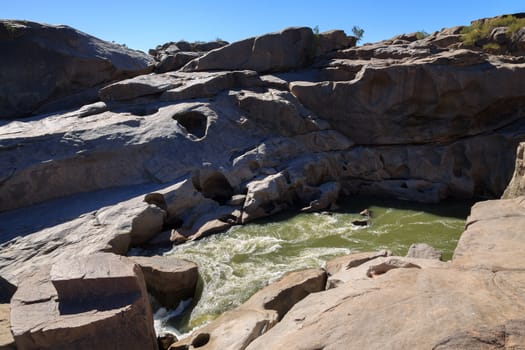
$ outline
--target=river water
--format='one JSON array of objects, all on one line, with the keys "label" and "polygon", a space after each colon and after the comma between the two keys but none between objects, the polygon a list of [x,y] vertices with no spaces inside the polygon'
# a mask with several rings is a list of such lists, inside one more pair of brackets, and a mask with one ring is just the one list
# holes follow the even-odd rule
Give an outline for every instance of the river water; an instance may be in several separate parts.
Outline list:
[{"label": "river water", "polygon": [[[275,280],[288,271],[314,267],[322,267],[329,258],[355,252],[388,249],[397,255],[405,255],[411,243],[424,242],[443,251],[444,260],[450,259],[462,231],[472,202],[446,202],[434,205],[373,198],[353,198],[345,201],[335,213],[283,214],[242,226],[236,226],[226,232],[177,246],[163,254],[191,260],[197,263],[201,277],[198,289],[199,298],[183,305],[177,312],[159,309],[155,315],[157,331],[167,330],[177,333],[185,333],[212,320],[225,311],[238,306],[266,284]],[[358,213],[367,208],[372,214],[369,226],[353,225],[352,221],[363,218]]]}]

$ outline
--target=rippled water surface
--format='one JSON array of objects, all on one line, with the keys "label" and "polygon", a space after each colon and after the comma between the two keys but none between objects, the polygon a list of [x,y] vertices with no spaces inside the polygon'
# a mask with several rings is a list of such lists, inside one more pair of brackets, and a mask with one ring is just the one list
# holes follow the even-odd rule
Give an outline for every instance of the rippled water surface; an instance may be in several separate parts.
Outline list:
[{"label": "rippled water surface", "polygon": [[[222,234],[214,235],[198,241],[176,246],[171,251],[164,253],[193,261],[198,264],[202,280],[200,284],[200,299],[193,308],[188,307],[184,315],[173,319],[168,324],[160,320],[170,318],[161,313],[157,315],[157,327],[175,327],[182,332],[186,332],[215,318],[223,312],[242,303],[267,283],[279,278],[285,272],[299,269],[322,266],[329,258],[360,251],[372,251],[384,248],[391,250],[394,254],[405,255],[410,244],[417,242],[425,242],[443,251],[445,260],[450,259],[464,226],[466,216],[472,203],[460,202],[442,203],[438,205],[417,204],[398,201],[373,198],[347,199],[338,211],[328,214],[283,214],[243,226],[237,226]],[[373,213],[369,227],[352,225],[352,220],[361,219],[358,213],[366,207]]]}]

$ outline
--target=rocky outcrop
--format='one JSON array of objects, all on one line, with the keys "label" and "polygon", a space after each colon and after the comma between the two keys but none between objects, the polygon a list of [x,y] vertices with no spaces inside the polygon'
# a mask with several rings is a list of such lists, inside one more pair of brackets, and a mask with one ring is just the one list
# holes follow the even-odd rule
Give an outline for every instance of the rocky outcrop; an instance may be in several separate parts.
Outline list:
[{"label": "rocky outcrop", "polygon": [[227,70],[244,69],[253,70],[260,73],[267,72],[279,72],[301,68],[312,62],[316,56],[335,50],[355,46],[355,39],[349,38],[341,31],[334,31],[323,33],[317,36],[314,35],[311,28],[303,27],[301,28],[289,28],[277,33],[268,34],[236,42],[210,52],[201,57],[189,62],[182,70],[187,71]]},{"label": "rocky outcrop", "polygon": [[155,73],[162,73],[170,71],[175,71],[182,67],[192,60],[197,58],[203,55],[207,52],[224,46],[229,43],[221,40],[217,40],[212,42],[200,42],[190,43],[185,41],[169,42],[162,45],[158,45],[155,49],[150,49],[149,54],[153,56],[157,62],[155,69]]},{"label": "rocky outcrop", "polygon": [[326,279],[325,271],[318,269],[311,269],[287,274],[278,281],[271,284],[255,294],[250,299],[240,306],[223,314],[211,323],[198,330],[186,338],[172,345],[169,349],[176,350],[201,348],[206,349],[223,349],[240,350],[244,349],[257,337],[266,332],[278,322],[294,304],[308,295],[323,290]]},{"label": "rocky outcrop", "polygon": [[124,46],[103,41],[66,26],[54,26],[25,21],[13,21],[5,20],[0,22],[0,49],[3,53],[0,62],[0,73],[3,83],[0,89],[0,115],[2,119],[25,117],[35,113],[50,112],[83,105],[97,100],[97,92],[101,85],[112,81],[146,73],[153,69],[154,62],[152,58],[143,52],[132,50]]},{"label": "rocky outcrop", "polygon": [[51,266],[43,267],[35,273],[24,278],[11,302],[11,329],[18,349],[113,349],[117,348],[138,349],[156,349],[157,345],[153,325],[152,315],[143,278],[139,268],[124,258],[111,254],[97,254],[89,257],[70,260]]},{"label": "rocky outcrop", "polygon": [[174,310],[182,300],[193,298],[198,279],[198,268],[196,264],[186,260],[160,256],[146,257],[135,256],[129,258],[141,268],[144,277],[148,292],[163,306]]},{"label": "rocky outcrop", "polygon": [[[398,64],[385,66],[383,62],[371,62],[364,66],[357,79],[349,81],[321,82],[295,82],[290,84],[290,91],[307,107],[356,143],[369,145],[420,144],[435,142],[447,142],[501,128],[519,120],[520,96],[524,96],[525,88],[519,83],[521,75],[525,75],[525,70],[515,70],[514,66],[495,60],[487,60],[478,54],[462,50],[444,52]],[[479,81],[476,66],[494,79]],[[508,118],[494,119],[493,114],[495,109],[500,113],[506,114]],[[400,81],[404,82],[402,88],[397,88]],[[475,57],[479,60],[473,63],[471,57]],[[347,50],[359,52],[360,48]],[[428,129],[430,120],[434,127]]]},{"label": "rocky outcrop", "polygon": [[454,254],[453,263],[460,267],[474,269],[485,269],[496,272],[514,270],[519,271],[523,269],[523,259],[518,257],[525,246],[523,238],[523,228],[525,224],[525,197],[517,197],[512,199],[488,201],[477,203],[473,206],[471,214],[467,219],[465,232],[461,236]]},{"label": "rocky outcrop", "polygon": [[[195,239],[290,208],[314,211],[330,209],[340,195],[373,194],[434,203],[447,198],[500,197],[512,174],[516,146],[525,139],[523,109],[525,68],[522,59],[461,48],[459,28],[452,28],[421,39],[414,33],[358,48],[341,30],[314,35],[310,28],[294,28],[222,46],[188,62],[181,70],[151,74],[151,58],[122,56],[110,46],[61,26],[41,45],[74,56],[85,44],[89,50],[81,61],[83,70],[65,69],[65,77],[51,70],[53,93],[42,93],[28,85],[35,96],[21,102],[17,89],[5,92],[7,117],[64,105],[44,105],[56,98],[78,98],[84,105],[79,109],[0,124],[0,276],[18,287],[41,268],[101,253],[126,254],[131,247],[150,244],[161,236],[177,243]],[[360,348],[397,344],[404,348],[427,348],[476,343],[476,334],[494,335],[494,343],[518,339],[523,303],[519,293],[522,261],[518,256],[510,263],[492,253],[522,250],[517,227],[523,227],[518,198],[489,209],[483,219],[471,220],[451,264],[429,259],[392,257],[385,253],[351,258],[343,271],[331,266],[328,291],[307,297],[289,312],[252,306],[225,314],[221,325],[183,343],[182,348],[223,343],[216,334],[230,334],[239,317],[248,325],[235,346],[243,347],[286,314],[269,340],[265,335],[250,346],[323,348],[354,344]],[[6,38],[6,45],[24,44],[32,28],[48,27],[24,22],[9,22],[17,25]],[[109,59],[91,68],[91,42],[111,51]],[[63,48],[60,34],[66,32],[78,38],[79,49]],[[428,338],[430,317],[446,325]],[[370,304],[387,317],[377,325],[377,314],[365,313]],[[492,242],[493,232],[503,227],[506,232],[500,242]],[[496,220],[495,213],[508,218],[507,225]],[[482,204],[473,211],[472,219],[485,208]],[[333,319],[346,320],[326,329]],[[319,331],[327,337],[314,338]],[[16,64],[1,69],[18,69]],[[461,306],[452,311],[447,305]]]},{"label": "rocky outcrop", "polygon": [[513,175],[509,183],[502,196],[502,198],[507,199],[525,195],[525,143],[520,143],[517,149],[516,159],[514,171]]},{"label": "rocky outcrop", "polygon": [[376,257],[371,260],[351,258],[347,261],[364,261],[347,269],[340,262],[334,265],[341,269],[332,268],[332,279],[338,279],[337,288],[310,295],[295,305],[277,325],[251,343],[246,349],[277,349],[290,348],[313,349],[328,348],[343,349],[350,347],[366,349],[384,348],[399,349],[415,348],[438,349],[476,348],[480,347],[512,349],[522,347],[525,342],[523,331],[525,302],[523,287],[525,279],[521,229],[524,223],[523,196],[515,199],[480,202],[474,206],[451,263],[444,263],[436,260],[392,257]]}]

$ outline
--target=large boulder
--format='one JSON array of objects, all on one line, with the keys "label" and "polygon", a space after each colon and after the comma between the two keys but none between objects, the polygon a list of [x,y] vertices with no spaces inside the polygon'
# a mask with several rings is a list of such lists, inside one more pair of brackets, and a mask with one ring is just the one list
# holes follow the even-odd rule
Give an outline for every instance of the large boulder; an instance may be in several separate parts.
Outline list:
[{"label": "large boulder", "polygon": [[11,329],[18,349],[120,349],[157,349],[152,314],[143,277],[139,267],[126,259],[112,254],[96,254],[89,257],[64,261],[51,267],[43,267],[38,271],[23,280],[13,298],[11,304]]},{"label": "large boulder", "polygon": [[4,20],[0,22],[0,49],[3,53],[0,59],[0,76],[3,83],[0,89],[0,116],[7,119],[24,116],[39,112],[53,111],[82,105],[96,100],[98,87],[102,84],[148,72],[153,69],[154,61],[150,56],[142,52],[129,49],[125,46],[106,42],[66,26],[55,26],[25,21]]},{"label": "large boulder", "polygon": [[198,268],[196,264],[192,262],[167,256],[161,256],[143,257],[135,256],[129,258],[134,262],[140,266],[145,279],[146,285],[148,290],[162,306],[172,309],[176,308],[180,301],[193,298],[198,279]]},{"label": "large boulder", "polygon": [[203,56],[192,61],[182,68],[183,71],[230,70],[246,69],[261,72],[272,72],[283,71],[300,68],[311,62],[315,54],[314,35],[311,28],[302,27],[300,28],[289,28],[277,33],[273,33],[247,39],[233,43],[209,52]]}]

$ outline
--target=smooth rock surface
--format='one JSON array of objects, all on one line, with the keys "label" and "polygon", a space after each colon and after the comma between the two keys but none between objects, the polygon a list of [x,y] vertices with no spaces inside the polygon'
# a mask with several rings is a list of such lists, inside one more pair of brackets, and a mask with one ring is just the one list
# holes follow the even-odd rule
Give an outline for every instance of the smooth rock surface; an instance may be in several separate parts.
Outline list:
[{"label": "smooth rock surface", "polygon": [[129,49],[125,46],[103,41],[67,26],[55,26],[26,21],[18,21],[2,20],[0,24],[0,50],[3,54],[0,60],[0,72],[3,82],[0,92],[0,115],[2,119],[27,116],[37,112],[54,111],[81,105],[96,101],[96,92],[99,86],[112,81],[146,73],[153,69],[154,61],[150,56],[142,52]]},{"label": "smooth rock surface", "polygon": [[227,45],[221,48],[212,51],[203,56],[192,61],[181,69],[187,72],[196,71],[219,70],[250,69],[259,72],[270,72],[283,71],[302,67],[312,60],[314,53],[314,37],[311,28],[303,27],[299,28],[289,28],[277,33],[273,33],[247,39]]},{"label": "smooth rock surface", "polygon": [[473,207],[471,215],[467,218],[466,229],[459,241],[453,257],[453,264],[459,267],[474,269],[487,269],[491,271],[520,270],[524,267],[522,253],[525,248],[524,232],[525,222],[525,197],[518,197],[513,199],[495,200],[476,203]]},{"label": "smooth rock surface", "polygon": [[442,256],[442,252],[425,243],[413,243],[409,248],[406,256],[411,258],[430,259],[441,260]]},{"label": "smooth rock surface", "polygon": [[[460,27],[443,30],[419,41],[415,32],[361,47],[347,47],[341,31],[317,37],[307,28],[291,29],[238,42],[215,50],[187,64],[182,71],[143,75],[109,84],[108,80],[82,92],[66,89],[83,107],[64,113],[53,107],[54,113],[0,124],[0,275],[16,286],[22,283],[27,273],[34,273],[42,267],[103,252],[126,254],[131,246],[144,244],[173,231],[177,242],[195,239],[222,229],[291,208],[315,210],[330,206],[339,195],[369,194],[436,203],[447,198],[499,198],[512,175],[517,145],[525,140],[525,124],[522,115],[524,61],[515,50],[512,56],[462,48]],[[331,275],[332,298],[321,301],[342,320],[340,325],[311,326],[308,336],[321,335],[328,343],[318,345],[326,348],[353,345],[345,313],[337,306],[349,304],[349,322],[360,325],[356,347],[387,347],[391,341],[409,348],[430,348],[476,344],[477,339],[493,339],[493,344],[519,344],[522,281],[521,236],[523,205],[520,199],[476,206],[451,264],[425,259],[378,257]],[[275,311],[258,309],[255,315],[245,310],[236,311],[249,325],[236,344],[243,347],[278,319]],[[195,50],[190,44],[181,42],[159,48],[161,55]],[[446,328],[425,338],[431,327],[426,323],[433,311]],[[371,304],[388,313],[384,323],[376,322],[381,312],[366,316]],[[317,345],[315,340],[301,337],[286,347]],[[235,316],[225,316],[228,331],[234,339]],[[53,49],[63,39],[51,36],[44,44]],[[204,335],[191,340],[194,348],[209,342]],[[404,330],[403,321],[409,328],[421,325],[413,336]],[[319,322],[335,320],[318,310]],[[299,316],[282,324],[301,324]],[[444,304],[462,306],[451,312]],[[501,313],[493,313],[501,299]],[[412,337],[424,343],[410,344]],[[507,280],[505,287],[493,285]],[[515,310],[507,310],[512,299]],[[89,75],[86,84],[98,77]],[[26,21],[18,29],[30,26]]]},{"label": "smooth rock surface", "polygon": [[9,303],[5,304],[0,304],[0,350],[15,350],[16,348],[14,340],[10,330],[10,304]]},{"label": "smooth rock surface", "polygon": [[346,349],[350,346],[361,349],[431,349],[443,344],[452,336],[488,329],[497,329],[510,320],[522,320],[525,303],[523,291],[525,276],[524,271],[507,271],[494,274],[488,271],[472,271],[441,269],[413,269],[394,269],[380,278],[354,281],[337,288],[321,293],[312,294],[292,308],[282,321],[249,345],[247,349],[281,349],[285,348],[316,349]]}]

